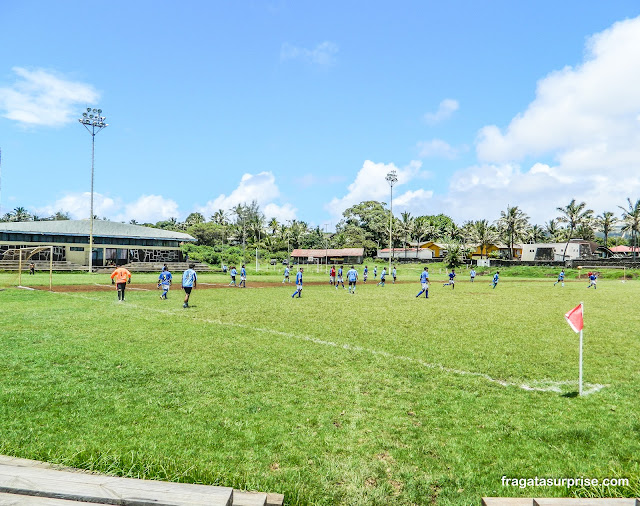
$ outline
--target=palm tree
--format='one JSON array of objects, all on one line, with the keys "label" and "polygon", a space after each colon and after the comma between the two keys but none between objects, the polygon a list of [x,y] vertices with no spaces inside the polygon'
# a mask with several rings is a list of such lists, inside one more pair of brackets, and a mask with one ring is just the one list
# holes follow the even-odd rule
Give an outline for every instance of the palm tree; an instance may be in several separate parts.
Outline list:
[{"label": "palm tree", "polygon": [[234,213],[236,217],[236,226],[237,226],[241,236],[243,253],[244,254],[246,243],[246,207],[242,204],[238,204],[230,210]]},{"label": "palm tree", "polygon": [[603,212],[603,214],[596,217],[596,221],[597,225],[602,231],[604,235],[604,246],[608,248],[608,237],[612,227],[618,220],[615,216],[613,212]]},{"label": "palm tree", "polygon": [[487,247],[495,243],[498,238],[498,233],[496,229],[490,225],[486,219],[473,222],[470,227],[470,239],[479,245],[481,256],[487,256]]},{"label": "palm tree", "polygon": [[303,237],[307,232],[308,226],[306,222],[295,220],[293,220],[289,229],[290,237],[292,243],[295,247],[299,248]]},{"label": "palm tree", "polygon": [[551,240],[553,241],[557,240],[558,235],[560,234],[560,230],[558,227],[558,222],[555,218],[550,220],[545,224],[544,228],[546,233],[549,235]]},{"label": "palm tree", "polygon": [[455,224],[456,223],[452,221],[448,223],[445,229],[445,235],[450,242],[461,241],[463,238],[462,229]]},{"label": "palm tree", "polygon": [[417,240],[416,255],[416,259],[418,258],[418,254],[420,246],[420,243],[424,237],[429,237],[435,234],[436,229],[430,221],[425,217],[418,217],[414,219],[413,228],[413,235]]},{"label": "palm tree", "polygon": [[545,230],[537,224],[535,224],[527,230],[527,238],[528,242],[533,243],[537,243],[542,242],[545,238]]},{"label": "palm tree", "polygon": [[272,217],[270,221],[269,222],[268,226],[271,231],[271,233],[274,237],[278,230],[280,225],[275,217]]},{"label": "palm tree", "polygon": [[31,219],[31,216],[25,207],[18,207],[14,209],[12,213],[11,212],[12,217],[11,221],[19,222],[28,221]]},{"label": "palm tree", "polygon": [[227,223],[227,213],[222,209],[218,209],[210,218],[210,220],[216,224],[221,225],[226,225]]},{"label": "palm tree", "polygon": [[406,245],[409,239],[411,241],[411,236],[413,232],[413,228],[414,220],[410,213],[405,211],[401,213],[401,218],[399,230],[403,237],[404,260],[407,256]]},{"label": "palm tree", "polygon": [[507,211],[501,211],[501,216],[498,221],[498,226],[501,233],[508,239],[509,247],[509,258],[513,260],[513,254],[514,244],[516,240],[521,240],[524,238],[528,225],[528,216],[516,206],[507,206]]},{"label": "palm tree", "polygon": [[558,207],[557,210],[563,214],[556,220],[562,223],[567,223],[569,228],[569,234],[563,254],[563,262],[565,259],[569,243],[573,236],[573,232],[580,226],[590,221],[593,216],[593,210],[589,209],[585,209],[587,204],[584,202],[577,204],[574,198],[566,207]]},{"label": "palm tree", "polygon": [[636,257],[637,241],[638,234],[640,233],[640,199],[633,204],[630,198],[628,198],[628,210],[621,206],[619,206],[622,211],[622,220],[624,224],[622,228],[623,233],[630,232],[631,234],[631,242],[634,261]]}]

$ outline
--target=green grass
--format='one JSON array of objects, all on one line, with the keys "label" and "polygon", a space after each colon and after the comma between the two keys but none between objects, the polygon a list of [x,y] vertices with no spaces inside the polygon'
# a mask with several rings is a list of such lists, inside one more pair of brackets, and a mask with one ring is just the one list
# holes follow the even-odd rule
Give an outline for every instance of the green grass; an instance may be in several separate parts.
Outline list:
[{"label": "green grass", "polygon": [[[0,452],[127,476],[222,485],[284,493],[288,504],[479,504],[481,496],[633,495],[640,476],[640,418],[637,406],[640,386],[639,283],[601,279],[596,292],[577,279],[553,288],[553,278],[510,278],[501,268],[501,284],[493,291],[486,276],[470,285],[463,270],[455,290],[441,287],[446,273],[442,266],[430,266],[433,281],[429,300],[417,299],[419,267],[401,267],[398,277],[416,282],[379,287],[359,284],[355,297],[327,286],[306,286],[301,299],[290,299],[294,286],[282,286],[280,273],[258,279],[274,283],[270,288],[195,290],[190,310],[182,310],[180,290],[173,288],[167,301],[160,301],[158,291],[130,291],[124,304],[116,302],[115,291],[65,294],[9,289],[0,292],[0,385]],[[631,486],[607,489],[517,488],[501,486],[501,477],[631,477]],[[592,395],[576,398],[578,342],[562,315],[581,301],[585,303],[585,382],[607,386]],[[108,276],[59,274],[55,284],[108,283]],[[219,274],[203,274],[200,282],[221,283],[229,279]],[[134,284],[155,282],[157,274],[134,274]],[[524,390],[522,384],[540,387],[557,385],[561,392]],[[326,276],[308,268],[305,281],[326,281]],[[32,283],[48,284],[48,276],[40,273],[27,280]],[[0,284],[9,285],[13,274],[0,274]]]}]

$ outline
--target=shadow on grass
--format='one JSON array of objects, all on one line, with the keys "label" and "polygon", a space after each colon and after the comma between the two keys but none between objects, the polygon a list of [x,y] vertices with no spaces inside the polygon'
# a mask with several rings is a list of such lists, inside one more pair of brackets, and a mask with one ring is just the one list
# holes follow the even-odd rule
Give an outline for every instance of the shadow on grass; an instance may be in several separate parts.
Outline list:
[{"label": "shadow on grass", "polygon": [[579,396],[579,392],[577,391],[572,391],[574,392],[569,392],[561,395],[561,397],[568,398],[575,398]]}]

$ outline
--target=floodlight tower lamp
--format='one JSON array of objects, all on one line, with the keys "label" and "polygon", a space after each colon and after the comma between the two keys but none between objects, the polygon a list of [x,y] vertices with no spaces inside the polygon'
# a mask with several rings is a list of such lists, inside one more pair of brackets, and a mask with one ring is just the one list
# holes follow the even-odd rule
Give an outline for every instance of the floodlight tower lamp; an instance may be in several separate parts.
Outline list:
[{"label": "floodlight tower lamp", "polygon": [[390,224],[389,231],[390,229],[389,242],[389,264],[388,275],[391,271],[391,266],[393,253],[392,240],[392,228],[393,212],[392,208],[393,196],[393,186],[397,183],[398,179],[396,170],[392,170],[386,175],[385,180],[390,184]]},{"label": "floodlight tower lamp", "polygon": [[83,112],[82,116],[78,121],[85,127],[92,137],[92,150],[91,173],[90,213],[89,253],[89,272],[92,272],[93,266],[93,233],[94,211],[94,171],[95,149],[95,135],[100,131],[109,125],[104,122],[106,118],[101,116],[103,110],[94,108],[87,107],[85,112]]}]

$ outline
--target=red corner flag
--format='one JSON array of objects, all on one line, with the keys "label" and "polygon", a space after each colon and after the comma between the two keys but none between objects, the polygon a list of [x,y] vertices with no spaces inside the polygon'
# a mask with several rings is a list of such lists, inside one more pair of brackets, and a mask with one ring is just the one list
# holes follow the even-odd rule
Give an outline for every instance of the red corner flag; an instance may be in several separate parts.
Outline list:
[{"label": "red corner flag", "polygon": [[578,333],[583,330],[583,308],[581,304],[571,310],[564,315],[567,322],[570,326],[574,332]]}]

